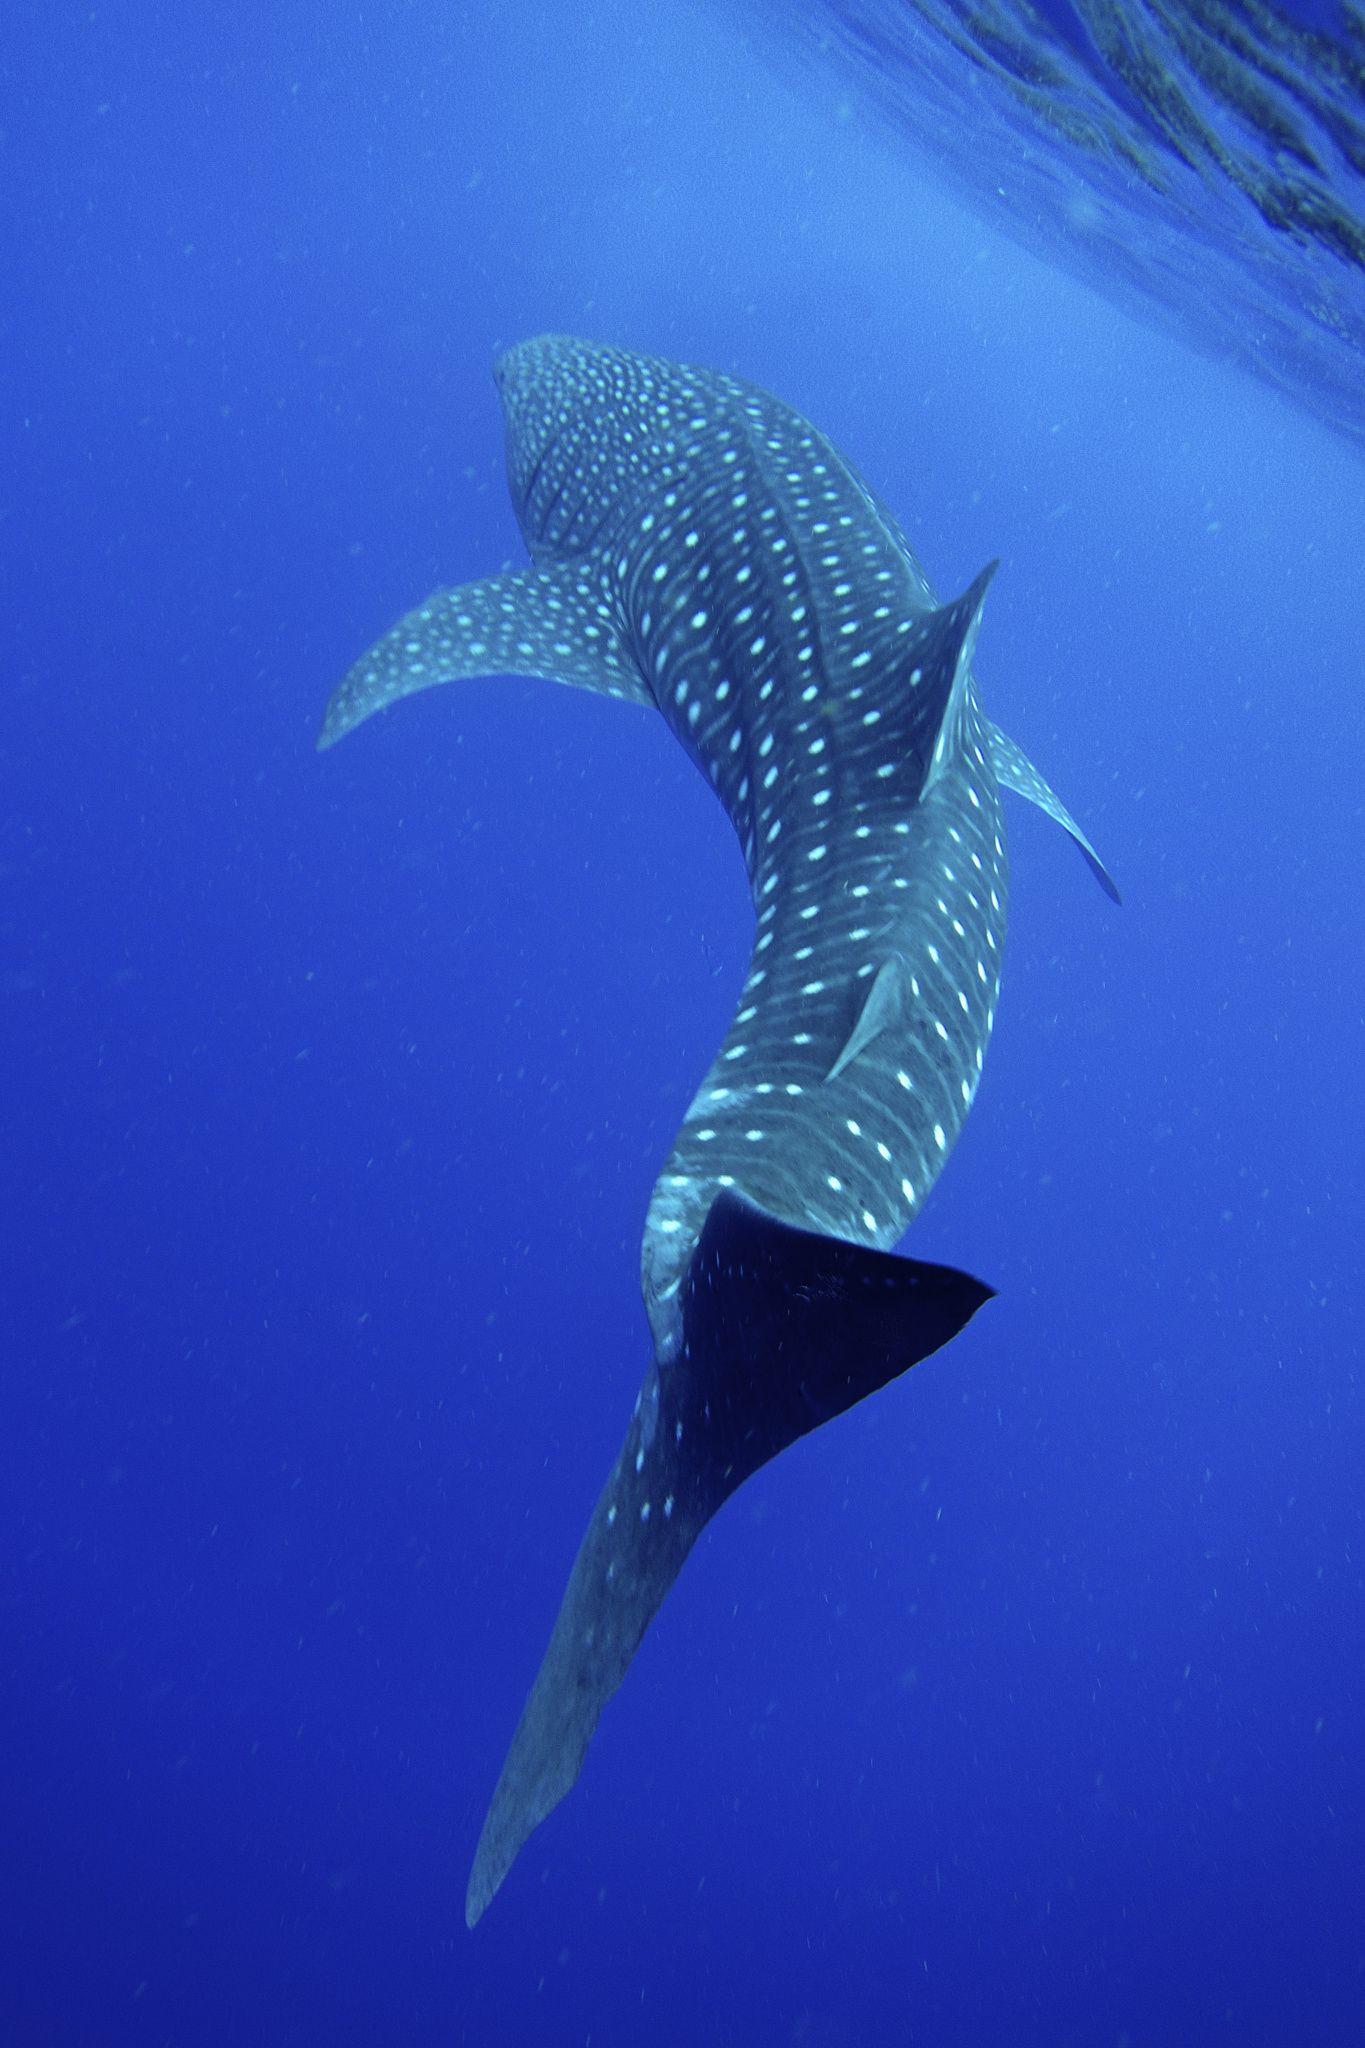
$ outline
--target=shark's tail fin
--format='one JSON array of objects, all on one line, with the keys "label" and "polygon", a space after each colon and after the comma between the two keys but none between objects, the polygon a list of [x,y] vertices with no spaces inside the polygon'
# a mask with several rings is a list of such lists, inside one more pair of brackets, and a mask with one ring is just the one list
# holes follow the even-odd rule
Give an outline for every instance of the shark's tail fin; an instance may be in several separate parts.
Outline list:
[{"label": "shark's tail fin", "polygon": [[947,1342],[991,1295],[992,1289],[955,1269],[908,1260],[790,1227],[732,1193],[721,1193],[710,1212],[684,1285],[682,1349],[674,1362],[651,1366],[626,1439],[581,1545],[544,1659],[518,1727],[479,1840],[465,1906],[470,1927],[480,1918],[528,1836],[573,1786],[596,1723],[703,1526],[743,1480],[795,1439],[848,1408]]}]

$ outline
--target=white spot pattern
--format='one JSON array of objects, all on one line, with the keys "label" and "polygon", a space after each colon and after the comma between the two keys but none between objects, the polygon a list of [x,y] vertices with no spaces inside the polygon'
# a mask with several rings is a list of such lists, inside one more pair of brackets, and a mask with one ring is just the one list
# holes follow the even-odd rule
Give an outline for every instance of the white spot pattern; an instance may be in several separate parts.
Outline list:
[{"label": "white spot pattern", "polygon": [[[676,1290],[717,1187],[735,1187],[790,1223],[890,1246],[927,1195],[973,1099],[997,998],[1008,879],[988,727],[956,656],[974,629],[974,607],[933,608],[932,593],[898,530],[821,435],[779,402],[732,379],[550,336],[515,349],[500,364],[514,504],[538,567],[436,595],[379,642],[347,676],[328,715],[325,741],[396,696],[462,675],[506,671],[544,675],[658,707],[724,802],[743,847],[760,922],[743,1003],[659,1178],[645,1238],[645,1284],[661,1358],[676,1327]],[[898,999],[837,1075],[830,1076],[891,964]]]}]

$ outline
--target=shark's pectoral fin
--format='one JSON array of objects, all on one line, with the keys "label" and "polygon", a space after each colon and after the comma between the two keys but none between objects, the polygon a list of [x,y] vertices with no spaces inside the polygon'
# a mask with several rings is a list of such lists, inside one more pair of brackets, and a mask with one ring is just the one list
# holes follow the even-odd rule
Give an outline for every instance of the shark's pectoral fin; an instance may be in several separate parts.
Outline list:
[{"label": "shark's pectoral fin", "polygon": [[993,724],[988,729],[992,764],[1001,786],[1031,801],[1064,828],[1078,846],[1105,892],[1116,904],[1121,902],[1118,889],[1087,836],[1019,747]]},{"label": "shark's pectoral fin", "polygon": [[448,681],[506,673],[541,677],[650,705],[653,701],[598,582],[576,570],[552,569],[513,572],[437,592],[398,622],[353,665],[329,701],[317,741],[324,750],[373,713],[401,697]]},{"label": "shark's pectoral fin", "polygon": [[787,1445],[880,1387],[953,1337],[993,1292],[980,1282],[951,1268],[916,1262],[787,1226],[733,1193],[721,1193],[712,1207],[683,1284],[683,1345],[674,1361],[650,1369],[627,1436],[581,1545],[544,1659],[511,1745],[478,1845],[465,1907],[471,1927],[481,1916],[528,1836],[571,1788],[598,1720],[703,1526],[741,1482]]},{"label": "shark's pectoral fin", "polygon": [[908,987],[909,969],[901,955],[893,955],[879,967],[853,1029],[826,1077],[826,1081],[833,1081],[882,1033],[899,1025],[907,1017],[910,992]]}]

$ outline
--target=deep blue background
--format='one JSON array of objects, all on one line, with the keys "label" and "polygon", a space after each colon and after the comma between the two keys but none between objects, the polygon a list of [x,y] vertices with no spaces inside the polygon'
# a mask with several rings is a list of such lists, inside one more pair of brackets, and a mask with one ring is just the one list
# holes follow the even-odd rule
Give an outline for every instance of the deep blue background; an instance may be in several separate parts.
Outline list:
[{"label": "deep blue background", "polygon": [[[7,2044],[740,2043],[1349,2043],[1365,2032],[1361,1294],[1361,467],[1276,399],[1130,324],[957,211],[825,89],[775,82],[734,21],[669,7],[455,9],[256,3],[217,25],[171,5],[23,11],[8,37],[1,167],[12,256],[0,453],[0,1286],[0,2040]],[[471,1937],[460,1904],[483,1808],[646,1357],[636,1249],[653,1173],[731,1007],[750,933],[741,866],[723,818],[659,723],[578,694],[507,681],[432,693],[317,759],[310,744],[324,698],[357,651],[426,590],[516,558],[489,364],[495,346],[552,326],[719,365],[768,384],[826,428],[892,504],[945,595],[1001,554],[980,652],[986,701],[1084,818],[1127,893],[1116,913],[1057,830],[1012,805],[1015,894],[1002,1016],[975,1115],[913,1243],[997,1283],[1001,1298],[940,1358],[759,1474],[703,1541],[604,1723],[581,1782]]]}]

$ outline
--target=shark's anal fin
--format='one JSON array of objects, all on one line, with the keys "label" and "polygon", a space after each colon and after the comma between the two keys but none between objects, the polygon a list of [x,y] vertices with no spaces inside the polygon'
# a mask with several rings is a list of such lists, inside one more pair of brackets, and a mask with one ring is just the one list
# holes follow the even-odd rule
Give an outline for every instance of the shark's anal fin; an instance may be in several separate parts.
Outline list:
[{"label": "shark's anal fin", "polygon": [[909,970],[901,955],[893,955],[879,967],[853,1029],[826,1077],[826,1082],[835,1080],[882,1033],[899,1025],[906,1018]]},{"label": "shark's anal fin", "polygon": [[530,1833],[570,1790],[599,1717],[704,1525],[742,1481],[794,1440],[843,1411],[949,1341],[993,1292],[969,1275],[791,1228],[728,1191],[713,1204],[683,1285],[683,1348],[670,1365],[651,1366],[629,1432],[583,1539],[542,1665],[521,1718],[480,1836],[465,1905],[469,1926],[480,1918]]},{"label": "shark's anal fin", "polygon": [[564,568],[513,572],[436,592],[379,639],[350,669],[328,703],[318,738],[319,749],[326,749],[369,715],[401,697],[448,681],[506,673],[541,677],[650,705],[654,701],[621,635],[600,584],[584,573]]},{"label": "shark's anal fin", "polygon": [[992,764],[1000,785],[1031,801],[1064,828],[1079,848],[1107,895],[1116,903],[1122,902],[1118,889],[1087,836],[1020,748],[993,724],[987,726]]}]

